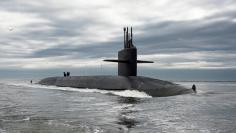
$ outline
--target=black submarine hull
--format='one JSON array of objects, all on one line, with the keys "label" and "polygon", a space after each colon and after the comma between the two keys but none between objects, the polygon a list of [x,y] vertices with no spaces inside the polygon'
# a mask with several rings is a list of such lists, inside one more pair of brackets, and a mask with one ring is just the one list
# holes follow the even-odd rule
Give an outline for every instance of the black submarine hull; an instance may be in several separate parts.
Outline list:
[{"label": "black submarine hull", "polygon": [[39,84],[44,85],[51,85],[61,87],[85,88],[92,89],[113,90],[135,90],[147,93],[149,95],[154,97],[158,97],[171,96],[184,94],[193,93],[192,89],[188,89],[180,85],[171,82],[140,76],[71,76],[67,77],[51,77],[43,79],[39,82]]}]

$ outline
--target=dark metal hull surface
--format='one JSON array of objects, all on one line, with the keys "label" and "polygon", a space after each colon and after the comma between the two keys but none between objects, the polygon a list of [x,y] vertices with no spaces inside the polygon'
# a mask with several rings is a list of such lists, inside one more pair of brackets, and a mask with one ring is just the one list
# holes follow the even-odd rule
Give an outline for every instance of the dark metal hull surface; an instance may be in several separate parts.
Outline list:
[{"label": "dark metal hull surface", "polygon": [[177,84],[166,81],[146,77],[138,76],[127,76],[129,77],[123,76],[71,76],[67,77],[51,77],[43,79],[39,82],[39,84],[44,85],[50,85],[62,87],[84,88],[92,89],[113,90],[136,90],[144,92],[154,97],[172,96],[177,95],[191,93],[193,93],[192,89],[188,89],[184,87]]}]

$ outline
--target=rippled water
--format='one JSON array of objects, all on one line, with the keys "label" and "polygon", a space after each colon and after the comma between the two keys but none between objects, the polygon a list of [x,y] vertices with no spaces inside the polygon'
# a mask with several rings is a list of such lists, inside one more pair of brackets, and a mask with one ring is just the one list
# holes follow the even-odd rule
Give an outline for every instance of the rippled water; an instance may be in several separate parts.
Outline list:
[{"label": "rippled water", "polygon": [[[196,82],[198,94],[191,94],[167,97],[151,97],[142,92],[134,91],[103,91],[95,89],[90,90],[86,89],[63,88],[51,86],[50,87],[38,85],[33,85],[17,81],[0,81],[0,133],[49,133],[124,133],[139,133],[174,132],[172,133],[180,132],[195,133],[202,132],[206,133],[210,132],[215,133],[219,132],[232,133],[236,131],[236,82]],[[181,84],[190,87],[193,83],[191,82],[181,82]]]}]

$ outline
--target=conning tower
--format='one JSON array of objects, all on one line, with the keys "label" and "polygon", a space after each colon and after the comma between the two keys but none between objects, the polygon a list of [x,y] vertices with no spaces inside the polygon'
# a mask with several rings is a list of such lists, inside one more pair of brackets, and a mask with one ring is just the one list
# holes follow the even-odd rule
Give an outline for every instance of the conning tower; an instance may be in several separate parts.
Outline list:
[{"label": "conning tower", "polygon": [[118,75],[121,76],[137,76],[137,63],[154,63],[151,61],[145,61],[137,60],[137,49],[133,44],[133,39],[132,26],[131,29],[131,33],[129,33],[129,30],[127,26],[125,29],[124,27],[124,49],[120,50],[118,53],[118,60],[105,60],[103,61],[114,62],[118,62]]}]

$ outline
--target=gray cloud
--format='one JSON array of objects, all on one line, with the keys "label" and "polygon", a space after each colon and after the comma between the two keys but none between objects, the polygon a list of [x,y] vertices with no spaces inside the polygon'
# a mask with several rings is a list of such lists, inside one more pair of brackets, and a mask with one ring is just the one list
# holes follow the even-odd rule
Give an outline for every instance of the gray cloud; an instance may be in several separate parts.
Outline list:
[{"label": "gray cloud", "polygon": [[[2,33],[0,37],[1,38],[0,45],[7,45],[0,50],[0,57],[7,61],[6,57],[14,59],[13,66],[24,68],[20,62],[24,59],[32,59],[37,60],[37,58],[48,60],[52,58],[58,58],[59,62],[62,56],[66,56],[65,60],[86,59],[94,60],[98,58],[115,58],[117,55],[117,51],[123,47],[122,28],[122,24],[132,25],[134,22],[134,30],[135,44],[138,48],[140,54],[149,56],[161,54],[170,55],[176,55],[176,58],[168,59],[160,59],[155,67],[161,67],[157,64],[163,64],[163,67],[175,66],[182,63],[202,62],[206,62],[209,67],[216,66],[213,64],[223,64],[218,67],[229,67],[236,68],[236,65],[231,62],[236,60],[234,56],[226,56],[235,53],[236,49],[236,21],[236,10],[231,9],[236,2],[232,0],[223,1],[215,0],[210,0],[197,2],[192,0],[187,0],[180,2],[173,3],[169,1],[163,5],[157,2],[147,5],[148,2],[138,1],[131,7],[137,9],[130,11],[130,2],[120,2],[118,5],[116,1],[95,4],[75,1],[75,4],[68,4],[68,2],[46,1],[33,1],[23,2],[19,0],[1,1],[1,11],[23,14],[30,19],[37,18],[44,21],[35,21],[27,23],[23,26],[15,27],[13,34],[7,33],[6,35]],[[204,55],[203,58],[182,58],[177,55],[180,53],[189,53],[190,57],[193,51]],[[212,56],[205,56],[206,52],[213,53]],[[194,10],[198,11],[194,15]],[[170,5],[170,9],[166,8]],[[214,54],[219,56],[214,57]],[[178,13],[172,13],[179,11]]]},{"label": "gray cloud", "polygon": [[[207,20],[195,21],[187,21],[179,22],[171,21],[165,22],[149,25],[145,27],[141,27],[145,31],[143,34],[135,35],[135,41],[137,46],[142,54],[168,53],[179,53],[193,51],[217,51],[234,52],[236,48],[235,44],[236,40],[236,23],[228,20],[222,20],[210,22],[207,22],[211,20],[205,19]],[[122,47],[122,38],[123,37],[119,36],[120,41],[112,42],[113,41],[102,43],[94,43],[97,45],[91,44],[87,44],[82,46],[78,46],[67,44],[62,45],[54,47],[49,49],[38,51],[33,56],[57,56],[64,55],[72,53],[84,53],[84,56],[95,55],[90,57],[104,57],[113,55],[115,56],[118,49]],[[218,18],[216,15],[213,20]],[[224,15],[226,17],[228,13]],[[231,11],[229,14],[232,15]]]},{"label": "gray cloud", "polygon": [[[204,51],[227,50],[232,51],[230,50],[235,50],[236,32],[236,23],[232,21],[233,17],[229,16],[232,17],[228,20],[222,20],[212,21],[208,19],[201,20],[195,21],[171,22],[163,22],[159,24],[155,24],[149,27],[145,27],[146,31],[145,33],[145,37],[138,37],[137,42],[141,44],[145,44],[146,45],[141,45],[142,49],[146,48],[154,52],[162,53],[170,51],[171,52],[176,52],[199,51]],[[211,19],[216,19],[219,17],[217,16]],[[227,14],[224,15],[228,18]],[[235,10],[234,13],[236,14]],[[146,51],[148,50],[143,50]]]},{"label": "gray cloud", "polygon": [[103,57],[116,56],[117,50],[122,47],[121,42],[107,42],[107,43],[100,44],[102,43],[96,43],[95,47],[94,44],[86,44],[82,46],[76,46],[74,45],[70,46],[70,44],[61,44],[63,45],[53,47],[48,49],[36,51],[31,55],[28,56],[33,57],[44,57],[59,56],[70,55],[74,55],[75,57],[78,56],[78,58],[82,58],[86,57],[95,58]]}]

